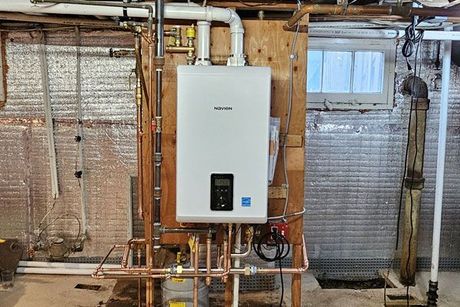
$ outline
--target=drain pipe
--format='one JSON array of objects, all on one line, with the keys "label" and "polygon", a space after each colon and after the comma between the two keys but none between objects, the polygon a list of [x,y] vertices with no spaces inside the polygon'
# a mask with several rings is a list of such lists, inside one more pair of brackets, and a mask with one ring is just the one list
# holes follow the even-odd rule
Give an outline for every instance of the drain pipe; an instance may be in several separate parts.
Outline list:
[{"label": "drain pipe", "polygon": [[154,223],[153,246],[155,252],[158,252],[161,247],[160,242],[160,230],[161,224],[160,220],[161,208],[161,195],[162,191],[161,187],[162,145],[162,93],[163,69],[165,61],[164,56],[164,4],[163,0],[157,0],[155,3],[155,56],[154,60],[156,85],[155,90],[156,99],[155,116],[155,126],[154,158]]},{"label": "drain pipe", "polygon": [[439,257],[442,217],[443,195],[446,148],[447,132],[448,110],[449,87],[450,81],[451,64],[452,41],[445,41],[442,68],[442,86],[440,110],[438,146],[437,156],[436,177],[435,200],[434,212],[432,250],[431,269],[431,275],[429,283],[427,306],[429,307],[433,307],[437,306],[437,301],[439,258]]},{"label": "drain pipe", "polygon": [[407,286],[415,285],[415,279],[417,252],[418,230],[420,211],[422,191],[425,179],[423,175],[427,111],[429,107],[428,90],[427,84],[420,78],[416,76],[411,76],[403,82],[403,91],[407,93],[411,96],[411,110],[409,126],[409,138],[406,168],[404,181],[406,190],[403,230],[402,253],[400,271],[400,279],[403,284]]},{"label": "drain pipe", "polygon": [[[137,18],[146,18],[154,13],[155,8],[153,3],[125,3],[105,1],[63,0],[32,0],[33,4],[28,0],[0,0],[0,11],[7,12],[15,12],[35,14],[56,14],[75,15],[116,17],[125,16]],[[227,65],[234,66],[243,66],[247,63],[243,48],[244,34],[244,29],[240,18],[235,11],[227,8],[220,8],[209,6],[203,7],[190,4],[170,3],[164,4],[164,19],[176,19],[206,21],[210,22],[214,21],[226,23],[230,26],[231,40],[231,53],[227,61]],[[54,2],[54,6],[49,4]],[[198,41],[200,45],[200,37]],[[43,5],[36,4],[43,3]]]}]

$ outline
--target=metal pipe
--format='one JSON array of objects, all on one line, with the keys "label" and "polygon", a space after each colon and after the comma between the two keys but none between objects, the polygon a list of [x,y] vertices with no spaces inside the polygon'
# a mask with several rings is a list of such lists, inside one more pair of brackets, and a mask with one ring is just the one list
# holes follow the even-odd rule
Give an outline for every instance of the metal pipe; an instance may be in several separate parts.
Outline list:
[{"label": "metal pipe", "polygon": [[[140,278],[138,278],[138,293],[137,291],[138,297],[138,307],[141,307],[142,305],[141,295],[142,283],[142,279]],[[138,245],[137,252],[137,258],[138,266],[140,269],[142,264],[141,261],[141,250],[139,246]]]},{"label": "metal pipe", "polygon": [[433,16],[454,17],[458,17],[460,13],[460,10],[456,9],[428,8],[414,8],[410,6],[379,6],[374,5],[372,6],[348,5],[350,6],[338,5],[316,4],[305,5],[292,16],[284,27],[285,31],[294,27],[300,20],[304,16],[308,14],[321,15],[396,15],[405,17],[416,16]]},{"label": "metal pipe", "polygon": [[[263,274],[279,274],[279,268],[261,268],[253,266],[237,269],[239,268],[229,268],[228,270],[224,268],[211,269],[209,274],[208,268],[198,268],[197,271],[196,266],[192,268],[183,268],[180,273],[179,273],[171,268],[160,268],[156,269],[142,268],[98,269],[91,275],[96,278],[167,278],[173,277],[182,278],[193,278],[197,277],[202,278],[210,277],[217,278],[223,278],[229,275],[242,274],[246,275]],[[306,248],[305,238],[302,234],[302,246],[303,262],[301,267],[297,268],[287,268],[283,269],[283,273],[292,274],[299,274],[308,270],[309,266],[308,256]],[[198,257],[193,253],[191,253],[191,262],[196,263]],[[104,263],[102,262],[100,266]]]},{"label": "metal pipe", "polygon": [[[230,270],[232,266],[231,258],[232,244],[232,224],[229,224],[228,227],[228,243],[227,250],[225,254],[224,261],[225,267],[224,265],[225,271],[226,272],[230,272]],[[226,282],[228,278],[228,277],[226,273],[223,277],[223,281],[224,283]]]},{"label": "metal pipe", "polygon": [[[239,275],[235,275],[233,281],[233,306],[239,306]],[[240,253],[241,241],[241,234],[242,230],[241,228],[241,224],[236,224],[235,226],[236,230],[235,237],[235,253],[238,254]],[[239,268],[240,264],[240,259],[241,258],[237,257],[234,260],[234,268]]]},{"label": "metal pipe", "polygon": [[197,274],[197,277],[194,277],[193,284],[193,306],[195,307],[199,307],[198,302],[198,292],[199,280],[198,276],[199,264],[199,237],[196,237],[194,246],[195,248],[194,255],[195,253],[194,264],[194,274]]},{"label": "metal pipe", "polygon": [[195,47],[181,46],[166,46],[166,52],[175,53],[187,53],[190,51],[192,51],[192,53],[195,49]]},{"label": "metal pipe", "polygon": [[437,306],[438,275],[440,242],[441,236],[443,198],[444,180],[445,165],[447,132],[448,112],[449,92],[451,67],[452,41],[445,41],[442,65],[442,87],[440,109],[440,111],[438,145],[436,175],[435,202],[434,211],[433,231],[432,246],[431,275],[429,283],[427,307]]},{"label": "metal pipe", "polygon": [[155,3],[155,44],[155,79],[156,83],[155,90],[156,99],[155,114],[155,133],[154,152],[153,156],[154,162],[154,214],[153,213],[154,221],[153,247],[156,252],[161,248],[160,243],[161,212],[162,182],[161,184],[162,161],[162,99],[164,56],[164,4],[163,0],[157,0]]},{"label": "metal pipe", "polygon": [[[211,260],[211,247],[212,239],[212,235],[209,231],[206,241],[206,264],[207,274],[210,274],[211,272],[212,261]],[[211,285],[211,279],[212,278],[208,277],[206,279],[206,285],[209,286]]]},{"label": "metal pipe", "polygon": [[143,219],[144,214],[143,193],[143,170],[142,147],[143,132],[142,123],[143,110],[142,105],[143,94],[142,87],[142,57],[141,53],[142,45],[142,38],[141,33],[142,29],[139,27],[135,27],[135,44],[136,66],[136,96],[137,118],[137,169],[138,179],[137,186],[138,214],[139,218]]},{"label": "metal pipe", "polygon": [[164,234],[165,233],[187,233],[192,234],[190,233],[199,234],[203,234],[212,233],[210,234],[216,233],[216,230],[213,228],[174,228],[160,227],[160,233]]},{"label": "metal pipe", "polygon": [[[154,102],[153,95],[154,97],[154,79],[153,75],[154,59],[154,45],[153,17],[148,19],[148,62],[149,84],[149,96],[147,102],[147,116],[144,116],[148,131],[147,147],[147,152],[150,153],[153,142],[153,130]],[[153,232],[152,207],[151,189],[152,179],[153,166],[151,157],[147,157],[147,153],[146,155],[148,161],[147,163],[148,167],[144,167],[145,171],[149,174],[148,179],[149,191],[144,193],[148,199],[146,204],[143,205],[149,207],[145,210],[147,216],[144,220],[144,227],[146,243],[146,264],[150,269],[153,268],[154,263],[153,252],[153,242],[152,238]],[[154,282],[152,278],[146,280],[146,306],[149,307],[153,306],[154,302]]]}]

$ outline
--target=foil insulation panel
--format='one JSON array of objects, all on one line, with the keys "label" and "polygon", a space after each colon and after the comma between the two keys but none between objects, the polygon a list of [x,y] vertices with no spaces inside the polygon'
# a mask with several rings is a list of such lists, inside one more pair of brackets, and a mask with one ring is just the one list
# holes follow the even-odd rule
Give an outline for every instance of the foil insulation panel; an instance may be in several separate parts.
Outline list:
[{"label": "foil insulation panel", "polygon": [[[393,110],[361,112],[353,111],[320,111],[308,110],[306,126],[305,218],[304,223],[309,252],[313,264],[347,262],[362,259],[367,263],[369,259],[378,259],[374,266],[370,265],[367,273],[376,274],[377,269],[386,267],[391,262],[384,259],[393,259],[395,243],[400,190],[403,173],[410,99],[400,94],[399,87],[408,72],[406,63],[398,47],[397,57],[395,106]],[[449,101],[449,115],[441,251],[441,258],[460,259],[460,217],[458,205],[460,201],[460,126],[460,68],[452,65]],[[424,174],[426,181],[422,198],[418,252],[418,257],[430,257],[434,202],[439,110],[441,91],[432,82],[441,71],[434,66],[438,45],[434,42],[425,42],[422,49],[421,76],[429,85],[431,103],[427,118],[426,144]],[[343,272],[343,276],[338,276],[326,268],[318,265],[321,271],[340,279],[353,274],[350,270]]]},{"label": "foil insulation panel", "polygon": [[[7,149],[0,152],[0,196],[3,214],[0,215],[0,223],[3,236],[19,238],[25,245],[36,236],[41,221],[48,234],[66,238],[71,242],[78,236],[81,211],[81,198],[80,191],[82,182],[73,175],[78,168],[78,147],[75,141],[77,117],[76,73],[77,55],[73,33],[52,33],[46,36],[46,56],[49,74],[49,82],[60,193],[60,197],[54,200],[51,194],[51,181],[48,154],[47,132],[45,122],[41,70],[39,56],[40,37],[34,32],[29,36],[22,34],[11,34],[6,45],[6,53],[9,70],[7,78],[9,93],[6,105],[0,112],[0,147]],[[136,173],[136,141],[134,87],[130,79],[135,65],[133,58],[109,58],[109,47],[127,46],[128,42],[123,35],[117,39],[92,33],[82,33],[81,62],[81,99],[83,119],[83,147],[85,184],[87,191],[88,239],[85,243],[84,252],[72,255],[78,257],[104,256],[112,244],[127,242],[128,234],[130,194],[130,176]],[[47,212],[51,213],[43,220]]]},{"label": "foil insulation panel", "polygon": [[[353,111],[308,111],[306,124],[305,221],[305,232],[312,264],[322,272],[337,270],[345,262],[347,270],[342,270],[342,278],[352,275],[376,274],[376,266],[368,259],[378,259],[380,264],[387,266],[394,250],[399,193],[403,170],[409,108],[409,99],[396,91],[394,110],[361,112]],[[126,242],[131,203],[130,177],[136,175],[136,138],[133,84],[129,79],[135,64],[132,58],[113,59],[108,56],[109,47],[129,46],[133,38],[124,36],[120,38],[98,32],[82,33],[81,64],[82,103],[84,126],[84,159],[88,197],[88,239],[83,253],[73,255],[82,259],[104,256],[111,244]],[[0,112],[0,194],[1,203],[0,228],[3,236],[16,237],[26,244],[47,211],[53,207],[50,176],[39,57],[39,34],[11,34],[6,42],[8,67],[8,97],[6,105]],[[77,156],[77,146],[74,140],[76,132],[76,56],[75,37],[70,33],[50,33],[46,38],[52,112],[54,122],[59,184],[62,195],[55,203],[53,211],[45,222],[64,214],[69,214],[48,227],[50,233],[73,238],[78,231],[78,225],[72,215],[80,216],[80,183],[74,175]],[[458,206],[460,202],[460,101],[460,69],[453,65],[449,109],[449,118],[441,257],[460,260],[460,216]],[[419,243],[420,258],[430,256],[435,176],[440,90],[430,86],[431,103],[428,118],[425,161],[426,184],[422,200]],[[434,63],[437,48],[435,43],[424,43],[421,75],[430,84],[436,73]],[[399,86],[408,70],[398,48],[396,81]],[[360,258],[366,266],[353,271]],[[143,231],[135,217],[135,233]],[[136,216],[135,208],[131,215]]]}]

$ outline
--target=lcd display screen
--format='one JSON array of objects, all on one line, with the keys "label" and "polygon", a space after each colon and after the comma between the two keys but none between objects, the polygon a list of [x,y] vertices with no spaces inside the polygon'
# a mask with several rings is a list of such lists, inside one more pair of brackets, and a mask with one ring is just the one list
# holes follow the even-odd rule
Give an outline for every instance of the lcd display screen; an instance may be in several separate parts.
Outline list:
[{"label": "lcd display screen", "polygon": [[230,179],[218,178],[220,179],[215,179],[215,186],[230,186],[231,182]]}]

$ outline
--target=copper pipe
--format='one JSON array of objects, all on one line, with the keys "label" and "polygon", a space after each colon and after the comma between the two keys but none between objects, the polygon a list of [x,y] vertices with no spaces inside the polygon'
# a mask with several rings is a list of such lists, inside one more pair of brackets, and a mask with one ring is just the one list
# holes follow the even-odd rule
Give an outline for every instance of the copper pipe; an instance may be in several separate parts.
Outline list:
[{"label": "copper pipe", "polygon": [[161,234],[168,233],[186,233],[190,234],[191,233],[195,234],[199,234],[216,233],[216,230],[212,228],[174,228],[160,227],[160,230],[159,230]]},{"label": "copper pipe", "polygon": [[124,250],[121,263],[122,268],[127,268],[128,264],[128,260],[131,249],[131,247],[130,245],[126,245],[124,249]]},{"label": "copper pipe", "polygon": [[[142,279],[140,278],[138,278],[138,307],[140,307],[142,306],[141,297]],[[140,246],[138,246],[137,251],[137,257],[138,267],[141,268],[141,250]]]},{"label": "copper pipe", "polygon": [[409,6],[367,6],[353,5],[347,6],[339,5],[317,4],[310,4],[305,5],[292,16],[284,27],[285,31],[295,26],[300,20],[304,16],[308,14],[321,15],[377,15],[375,16],[384,15],[394,15],[406,17],[415,16],[432,16],[455,17],[460,17],[460,10],[456,9],[428,8],[413,8]]},{"label": "copper pipe", "polygon": [[[195,253],[194,264],[194,274],[198,275],[199,271],[199,257],[200,259],[199,252],[199,237],[196,237],[195,244],[194,243],[195,247],[194,255]],[[193,306],[195,307],[199,307],[198,302],[198,293],[199,277],[194,277],[193,286]]]},{"label": "copper pipe", "polygon": [[217,256],[216,260],[217,266],[219,269],[222,268],[221,257],[220,259],[221,253],[221,245],[218,245],[217,248]]},{"label": "copper pipe", "polygon": [[195,47],[181,46],[165,46],[166,52],[175,53],[187,53],[190,51],[194,52],[195,51]]},{"label": "copper pipe", "polygon": [[226,274],[223,276],[223,281],[224,283],[227,282],[228,278],[228,274],[230,271],[232,264],[231,260],[232,242],[232,224],[229,224],[228,229],[228,245],[226,253],[224,253],[225,257],[224,259],[225,269]]},{"label": "copper pipe", "polygon": [[143,170],[142,147],[143,130],[142,127],[142,98],[143,100],[141,81],[142,72],[141,39],[140,31],[143,31],[139,28],[136,28],[135,37],[136,68],[136,97],[137,119],[137,171],[138,177],[137,188],[138,214],[139,218],[143,219],[144,212],[143,197]]},{"label": "copper pipe", "polygon": [[[121,279],[146,278],[150,279],[157,278],[168,278],[172,277],[183,278],[205,278],[209,277],[214,278],[224,278],[228,276],[237,274],[242,275],[267,274],[279,274],[279,268],[261,268],[252,266],[248,268],[216,268],[218,269],[199,268],[199,257],[196,252],[191,253],[191,260],[195,264],[193,268],[183,268],[181,273],[176,273],[170,268],[160,268],[156,269],[147,267],[111,269],[101,269],[102,265],[113,250],[118,247],[125,247],[125,245],[114,245],[99,267],[92,275],[95,278],[108,278]],[[297,268],[287,268],[283,269],[283,273],[292,274],[299,274],[308,270],[309,264],[304,234],[302,236],[302,243],[303,263],[301,267]],[[228,248],[228,242],[224,246],[225,253],[224,254],[224,264],[228,265],[229,261]],[[231,224],[230,226],[228,235],[232,234]]]},{"label": "copper pipe", "polygon": [[[211,272],[211,247],[212,239],[211,234],[208,234],[208,236],[206,240],[206,264],[207,274],[210,274]],[[207,277],[206,280],[206,285],[209,286],[211,285],[211,281],[212,281],[210,277]]]},{"label": "copper pipe", "polygon": [[[154,70],[154,41],[153,18],[149,18],[147,23],[149,23],[147,36],[149,40],[148,43],[148,63],[149,85],[149,90],[147,104],[147,114],[146,119],[149,131],[148,135],[149,137],[147,141],[149,147],[153,146],[153,121],[152,121],[154,114],[154,78],[153,74]],[[152,237],[153,232],[152,205],[152,198],[150,197],[145,205],[149,207],[146,209],[148,218],[144,220],[144,225],[146,244],[146,266],[151,269],[154,264]],[[152,277],[146,280],[146,307],[151,307],[154,303],[154,282]],[[149,184],[152,184],[153,164],[153,157],[149,157],[151,161],[149,169],[144,170],[149,174]],[[150,191],[143,193],[151,196]]]}]

